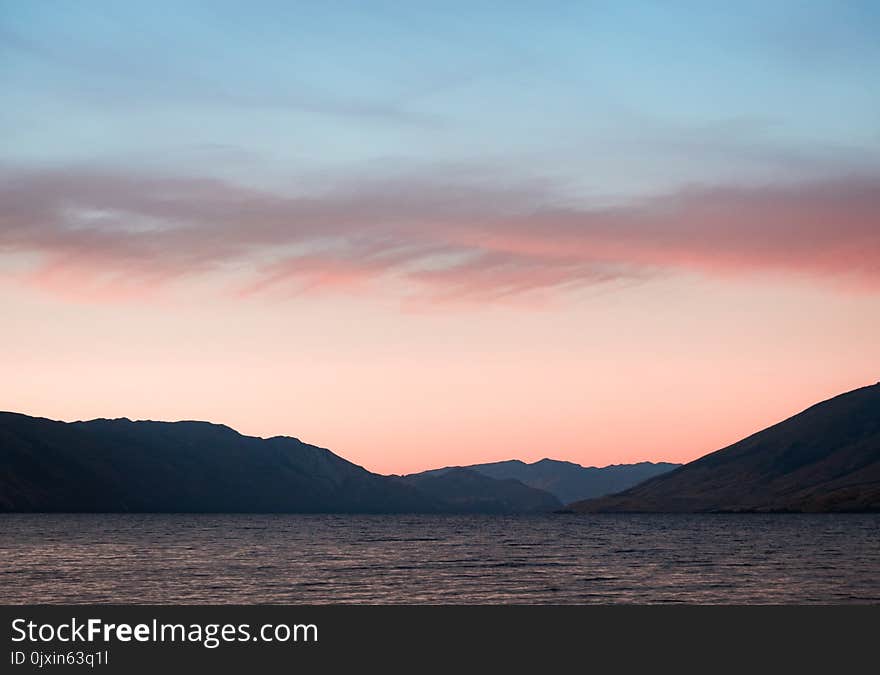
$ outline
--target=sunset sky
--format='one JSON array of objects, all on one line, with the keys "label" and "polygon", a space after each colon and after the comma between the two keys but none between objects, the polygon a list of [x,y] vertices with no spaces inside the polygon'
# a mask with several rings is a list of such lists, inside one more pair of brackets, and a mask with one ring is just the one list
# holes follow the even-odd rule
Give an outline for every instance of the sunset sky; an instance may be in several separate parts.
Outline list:
[{"label": "sunset sky", "polygon": [[830,396],[880,380],[880,2],[204,2],[0,2],[0,409],[65,420],[111,417],[211,420],[258,436],[289,435],[326,447],[374,471],[404,473],[450,464],[551,457],[593,466],[645,460],[689,461]]}]

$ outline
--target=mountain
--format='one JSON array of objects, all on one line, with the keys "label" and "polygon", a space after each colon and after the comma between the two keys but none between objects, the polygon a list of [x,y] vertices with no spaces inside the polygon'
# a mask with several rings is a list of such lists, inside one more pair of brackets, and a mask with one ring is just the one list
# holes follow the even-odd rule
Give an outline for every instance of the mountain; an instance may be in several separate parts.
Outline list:
[{"label": "mountain", "polygon": [[243,435],[226,426],[196,421],[165,422],[106,419],[69,423],[0,411],[0,512],[248,512],[253,513],[336,512],[369,513],[419,512],[492,512],[551,511],[562,505],[551,495],[513,481],[500,481],[466,473],[425,481],[376,475],[326,450],[290,437],[258,438]]},{"label": "mountain", "polygon": [[818,404],[788,419],[721,450],[716,451],[667,474],[657,477],[616,495],[571,504],[570,509],[583,512],[702,512],[721,511],[781,512],[880,511],[880,387],[880,383],[843,394]]},{"label": "mountain", "polygon": [[161,422],[100,419],[86,422],[65,423],[12,413],[0,413],[0,511],[97,512],[379,512],[436,511],[442,508],[436,501],[408,486],[370,472],[326,450],[288,437],[261,439],[242,435],[228,427],[204,422]]},{"label": "mountain", "polygon": [[403,482],[434,498],[447,504],[457,512],[503,513],[550,512],[559,508],[563,505],[555,496],[546,491],[527,486],[518,480],[510,479],[497,480],[467,469],[457,468],[444,472],[415,474],[398,478]]},{"label": "mountain", "polygon": [[415,475],[438,475],[457,469],[467,469],[497,480],[515,479],[528,486],[549,492],[565,504],[584,499],[601,496],[621,491],[654,476],[670,471],[680,464],[643,462],[635,464],[613,465],[601,468],[584,466],[574,463],[549,459],[543,459],[530,464],[517,460],[512,460],[458,467],[449,467],[431,470]]}]

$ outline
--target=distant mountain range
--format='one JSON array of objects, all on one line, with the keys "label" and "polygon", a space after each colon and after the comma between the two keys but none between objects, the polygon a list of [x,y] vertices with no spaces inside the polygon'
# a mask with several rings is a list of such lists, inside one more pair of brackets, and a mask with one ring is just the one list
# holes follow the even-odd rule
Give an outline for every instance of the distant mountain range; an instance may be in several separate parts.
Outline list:
[{"label": "distant mountain range", "polygon": [[290,437],[258,438],[243,435],[226,426],[201,422],[162,422],[100,419],[72,424],[0,411],[0,512],[100,512],[401,513],[524,513],[566,510],[581,512],[756,512],[880,511],[880,388],[879,384],[837,396],[737,443],[685,465],[643,463],[595,468],[547,459],[530,464],[515,460],[462,467],[449,467],[406,476],[380,476],[323,449]]},{"label": "distant mountain range", "polygon": [[0,411],[0,512],[347,512],[354,513],[435,512],[518,512],[558,510],[562,503],[549,493],[512,481],[501,481],[465,471],[429,479],[391,477],[376,475],[326,450],[289,437],[259,438],[245,436],[228,427],[204,422],[164,422],[106,419],[69,423]]},{"label": "distant mountain range", "polygon": [[460,470],[469,470],[497,480],[515,480],[533,488],[549,492],[563,503],[607,495],[624,490],[652,477],[668,472],[680,466],[680,464],[643,462],[634,464],[613,465],[600,468],[594,467],[585,467],[575,463],[544,458],[534,463],[526,463],[519,460],[512,460],[458,467],[449,467],[431,470],[411,475],[410,478],[434,476]]},{"label": "distant mountain range", "polygon": [[615,495],[576,503],[568,508],[582,512],[799,512],[880,511],[880,387],[879,383],[843,394],[813,406],[801,413],[732,445]]}]

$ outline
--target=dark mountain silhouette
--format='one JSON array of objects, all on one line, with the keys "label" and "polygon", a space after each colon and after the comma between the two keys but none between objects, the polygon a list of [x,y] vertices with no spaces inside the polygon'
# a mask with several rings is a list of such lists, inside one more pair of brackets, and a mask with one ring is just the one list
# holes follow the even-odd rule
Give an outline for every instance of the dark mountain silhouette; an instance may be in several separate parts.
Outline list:
[{"label": "dark mountain silhouette", "polygon": [[412,486],[432,497],[448,504],[456,511],[490,513],[529,512],[548,512],[559,509],[563,504],[555,496],[548,492],[528,486],[517,480],[511,479],[497,480],[467,469],[457,468],[444,472],[415,474],[398,478],[404,483]]},{"label": "dark mountain silhouette", "polygon": [[670,473],[657,477],[616,495],[572,504],[569,509],[585,512],[687,512],[742,511],[773,512],[880,511],[880,387],[879,383],[843,394],[819,404],[726,448],[707,455]]},{"label": "dark mountain silhouette", "polygon": [[512,460],[458,467],[448,467],[415,474],[424,476],[441,474],[457,469],[467,469],[497,480],[515,479],[528,486],[549,492],[565,504],[579,500],[601,496],[621,491],[652,477],[676,469],[680,464],[643,462],[634,464],[611,465],[604,467],[585,467],[575,463],[544,458],[531,464],[516,460]]},{"label": "dark mountain silhouette", "polygon": [[262,513],[307,512],[344,512],[365,513],[478,511],[480,503],[493,512],[533,511],[543,498],[549,511],[560,506],[552,496],[524,487],[484,478],[468,500],[464,484],[455,487],[452,481],[423,490],[408,481],[374,474],[326,450],[290,437],[260,438],[245,436],[226,426],[202,422],[164,422],[105,419],[68,423],[0,411],[0,512],[239,512]]},{"label": "dark mountain silhouette", "polygon": [[371,473],[325,450],[288,437],[261,439],[242,435],[228,427],[202,422],[133,422],[127,419],[100,419],[87,422],[65,423],[11,413],[0,414],[0,511],[106,512],[370,512],[438,511],[438,504],[412,488]]}]

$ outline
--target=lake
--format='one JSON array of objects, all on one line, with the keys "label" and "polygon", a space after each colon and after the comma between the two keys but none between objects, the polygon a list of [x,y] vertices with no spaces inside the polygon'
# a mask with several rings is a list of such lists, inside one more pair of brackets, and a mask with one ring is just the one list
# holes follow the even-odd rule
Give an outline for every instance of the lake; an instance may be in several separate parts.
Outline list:
[{"label": "lake", "polygon": [[880,603],[880,515],[551,515],[541,516],[161,515],[92,515],[0,514],[0,601],[8,604],[61,603],[226,604],[287,603],[531,604],[630,603]]}]

